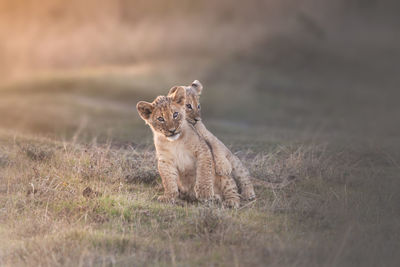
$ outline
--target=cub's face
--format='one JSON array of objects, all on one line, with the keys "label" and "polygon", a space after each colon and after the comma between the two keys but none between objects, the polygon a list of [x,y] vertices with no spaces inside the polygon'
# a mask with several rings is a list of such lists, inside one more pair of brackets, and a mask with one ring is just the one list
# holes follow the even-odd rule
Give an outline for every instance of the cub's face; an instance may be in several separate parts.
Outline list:
[{"label": "cub's face", "polygon": [[[191,85],[192,86],[185,86],[186,91],[185,110],[186,115],[186,119],[190,124],[194,125],[199,121],[201,120],[201,108],[199,100],[200,95],[202,91],[203,87],[199,81],[195,80]],[[170,90],[169,95],[171,95],[175,93],[177,87],[175,87]]]},{"label": "cub's face", "polygon": [[185,107],[186,117],[187,121],[193,125],[194,125],[199,121],[201,120],[201,108],[199,102],[199,96],[190,88],[186,90],[186,98]]},{"label": "cub's face", "polygon": [[152,103],[141,101],[137,104],[137,109],[139,114],[146,123],[151,127],[153,131],[163,135],[170,141],[174,141],[178,139],[181,135],[182,125],[185,120],[185,101],[186,95],[185,88],[181,87],[177,87],[174,93],[170,95],[166,96],[160,96],[155,99]]}]

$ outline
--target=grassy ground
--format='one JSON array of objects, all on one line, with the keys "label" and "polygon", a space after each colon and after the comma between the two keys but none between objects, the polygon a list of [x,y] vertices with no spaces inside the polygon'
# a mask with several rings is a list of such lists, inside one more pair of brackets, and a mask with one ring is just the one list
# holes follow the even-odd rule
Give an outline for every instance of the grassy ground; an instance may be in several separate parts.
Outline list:
[{"label": "grassy ground", "polygon": [[397,171],[388,161],[376,162],[358,153],[344,152],[334,152],[325,146],[307,145],[290,146],[282,145],[268,152],[239,154],[257,179],[278,180],[290,174],[301,178],[298,182],[282,190],[272,191],[260,185],[256,185],[257,202],[245,203],[238,211],[189,203],[182,207],[158,203],[155,199],[162,191],[152,149],[127,147],[117,148],[110,145],[81,145],[3,133],[1,137],[1,161],[2,185],[0,189],[1,217],[0,237],[3,241],[1,247],[1,263],[5,265],[115,265],[119,266],[132,265],[292,265],[300,266],[329,265],[365,265],[394,264],[398,247],[399,210],[395,204],[399,201]]},{"label": "grassy ground", "polygon": [[[150,149],[114,148],[109,145],[81,145],[23,136],[15,136],[3,133],[1,144],[1,165],[2,171],[1,202],[1,240],[1,259],[3,265],[115,265],[120,266],[133,265],[297,265],[302,266],[325,265],[378,265],[382,263],[393,264],[398,242],[399,209],[395,205],[400,199],[397,193],[399,182],[395,175],[396,169],[385,166],[385,162],[373,163],[361,159],[359,154],[346,152],[332,153],[327,147],[309,146],[282,146],[267,153],[249,153],[241,155],[256,178],[274,180],[284,177],[289,174],[301,177],[300,181],[282,190],[272,191],[260,185],[256,186],[257,202],[245,203],[238,211],[189,203],[182,207],[157,203],[155,199],[163,191],[155,166],[154,152]],[[376,183],[381,174],[384,166],[386,183]]]}]

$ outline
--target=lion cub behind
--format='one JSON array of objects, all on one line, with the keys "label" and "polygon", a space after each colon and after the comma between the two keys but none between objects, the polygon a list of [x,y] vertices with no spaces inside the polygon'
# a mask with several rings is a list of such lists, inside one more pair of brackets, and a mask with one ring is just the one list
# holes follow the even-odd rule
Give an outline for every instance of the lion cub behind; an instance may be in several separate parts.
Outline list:
[{"label": "lion cub behind", "polygon": [[150,127],[153,133],[154,141],[158,163],[158,168],[162,181],[164,189],[164,195],[159,197],[159,200],[165,202],[175,202],[180,194],[203,201],[218,198],[222,198],[227,206],[239,207],[240,200],[235,183],[231,177],[227,176],[220,176],[215,174],[215,168],[212,154],[208,145],[197,133],[192,126],[186,121],[185,110],[185,101],[186,95],[185,88],[181,87],[176,87],[173,94],[166,96],[159,96],[151,103],[140,101],[137,105],[137,109],[141,117]]},{"label": "lion cub behind", "polygon": [[[202,84],[196,80],[189,86],[183,86],[186,90],[186,119],[190,125],[192,125],[200,136],[210,145],[213,156],[216,173],[219,175],[228,175],[233,177],[237,184],[243,199],[248,200],[252,200],[256,198],[249,171],[239,159],[239,158],[232,153],[223,143],[206,128],[201,119],[201,108],[199,98],[202,92],[203,88]],[[170,90],[169,95],[175,94],[176,86]]]}]

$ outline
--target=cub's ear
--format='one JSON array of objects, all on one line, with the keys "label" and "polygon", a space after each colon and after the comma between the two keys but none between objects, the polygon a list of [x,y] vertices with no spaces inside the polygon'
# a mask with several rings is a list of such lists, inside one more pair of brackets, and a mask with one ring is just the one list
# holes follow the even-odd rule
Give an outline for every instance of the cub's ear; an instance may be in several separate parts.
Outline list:
[{"label": "cub's ear", "polygon": [[203,85],[197,80],[196,80],[192,82],[191,87],[192,88],[196,91],[198,95],[201,95],[203,89]]},{"label": "cub's ear", "polygon": [[152,113],[154,108],[152,104],[144,101],[141,101],[137,103],[137,107],[136,105],[139,114],[142,118],[143,120],[147,121],[150,117],[151,113]]},{"label": "cub's ear", "polygon": [[168,96],[172,96],[176,91],[179,87],[180,86],[176,86],[172,87],[169,91]]},{"label": "cub's ear", "polygon": [[186,91],[184,87],[180,86],[179,86],[171,89],[170,92],[173,90],[175,90],[169,96],[172,98],[173,102],[174,102],[180,105],[184,105],[186,97]]}]

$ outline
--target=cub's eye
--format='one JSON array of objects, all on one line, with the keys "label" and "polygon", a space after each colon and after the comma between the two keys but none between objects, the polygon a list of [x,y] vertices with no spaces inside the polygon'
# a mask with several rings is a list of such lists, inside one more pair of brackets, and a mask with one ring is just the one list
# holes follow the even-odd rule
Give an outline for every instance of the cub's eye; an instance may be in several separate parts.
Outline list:
[{"label": "cub's eye", "polygon": [[192,109],[192,108],[191,104],[187,104],[186,106],[188,109]]},{"label": "cub's eye", "polygon": [[198,109],[201,109],[201,107],[202,106],[198,105]]},{"label": "cub's eye", "polygon": [[176,112],[173,114],[173,118],[176,119],[178,116],[178,112]]},{"label": "cub's eye", "polygon": [[163,122],[164,122],[164,118],[162,117],[158,117],[158,121]]}]

